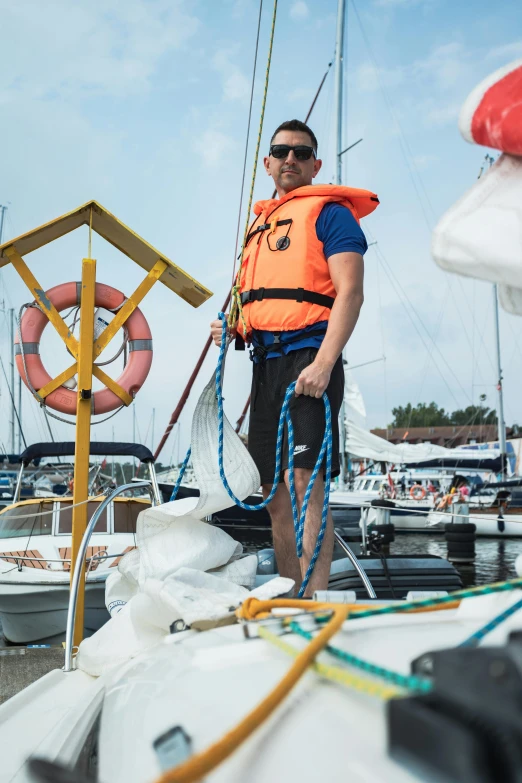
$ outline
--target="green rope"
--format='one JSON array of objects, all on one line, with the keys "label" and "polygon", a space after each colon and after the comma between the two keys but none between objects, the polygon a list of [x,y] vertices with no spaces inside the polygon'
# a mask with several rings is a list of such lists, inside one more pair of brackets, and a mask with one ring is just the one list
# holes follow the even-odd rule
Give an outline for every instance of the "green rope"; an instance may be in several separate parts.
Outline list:
[{"label": "green rope", "polygon": [[[367,673],[410,691],[421,692],[429,692],[433,685],[429,679],[410,675],[404,675],[389,669],[373,664],[347,652],[339,648],[328,645],[324,648],[328,653],[350,665]],[[289,625],[293,632],[302,637],[310,641],[313,637],[313,635],[301,628],[297,622],[291,621]]]},{"label": "green rope", "polygon": [[348,620],[353,620],[373,616],[406,612],[445,604],[471,597],[475,597],[522,588],[522,578],[462,590],[454,592],[446,596],[417,600],[401,604],[401,603],[378,607],[373,609],[358,610],[356,609],[349,614]]},{"label": "green rope", "polygon": [[[467,598],[476,597],[522,588],[522,577],[513,580],[460,590],[446,596],[384,606],[373,609],[354,610],[348,615],[348,620],[359,619],[372,616],[399,613],[442,605]],[[421,692],[429,692],[433,686],[431,680],[413,675],[403,675],[387,668],[376,665],[334,646],[327,645],[325,650],[335,657],[356,668],[410,691]],[[313,638],[312,634],[302,629],[300,625],[291,619],[288,624],[293,632],[308,640]],[[316,615],[316,621],[319,623],[328,621],[329,617],[326,613],[324,616]],[[504,612],[502,618],[509,616],[509,612]]]}]

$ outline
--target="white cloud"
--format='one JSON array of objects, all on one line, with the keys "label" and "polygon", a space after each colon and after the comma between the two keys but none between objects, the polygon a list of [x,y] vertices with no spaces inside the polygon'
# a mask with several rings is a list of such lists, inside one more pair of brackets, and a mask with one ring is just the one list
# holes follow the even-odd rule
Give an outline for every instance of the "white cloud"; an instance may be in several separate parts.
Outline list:
[{"label": "white cloud", "polygon": [[439,159],[435,156],[430,154],[420,154],[413,156],[412,161],[417,171],[422,171],[428,168],[433,163]]},{"label": "white cloud", "polygon": [[462,81],[470,66],[470,53],[460,42],[451,42],[434,48],[426,58],[414,62],[410,68],[414,77],[426,77],[434,81],[439,88],[446,89]]},{"label": "white cloud", "polygon": [[207,129],[202,135],[194,144],[194,148],[201,156],[204,164],[212,168],[216,168],[221,165],[228,153],[234,149],[235,143],[232,137],[216,129]]},{"label": "white cloud", "polygon": [[432,108],[428,111],[425,118],[425,125],[428,127],[441,127],[447,125],[456,121],[460,110],[460,103],[451,103]]},{"label": "white cloud", "polygon": [[356,80],[358,89],[362,92],[373,92],[379,89],[380,86],[387,87],[396,87],[404,81],[404,70],[400,68],[390,69],[392,68],[381,69],[370,63],[364,63],[356,69]]},{"label": "white cloud", "polygon": [[460,42],[452,42],[434,48],[425,58],[416,60],[408,65],[394,68],[379,68],[369,62],[364,63],[357,68],[356,75],[358,88],[363,92],[374,92],[381,86],[386,87],[396,87],[407,82],[428,83],[432,86],[445,91],[449,88],[459,84],[469,72],[471,65],[471,54]]},{"label": "white cloud", "polygon": [[182,46],[198,30],[199,20],[186,10],[184,0],[128,0],[123,4],[116,0],[107,0],[102,4],[78,4],[60,0],[50,0],[43,4],[35,0],[27,0],[21,5],[12,4],[2,10],[3,61],[10,64],[3,71],[3,101],[19,98],[39,98],[76,97],[79,92],[122,96],[146,91],[163,55]]},{"label": "white cloud", "polygon": [[522,56],[522,40],[518,40],[510,43],[494,47],[486,54],[486,59],[503,59],[507,62],[512,59],[521,58]]},{"label": "white cloud", "polygon": [[241,70],[230,60],[234,52],[230,49],[219,49],[213,57],[212,63],[213,67],[221,74],[223,81],[223,97],[225,101],[243,100],[246,99],[250,91],[250,82]]},{"label": "white cloud", "polygon": [[312,99],[313,95],[312,91],[308,88],[304,87],[300,87],[290,91],[287,95],[287,100],[290,102],[297,102],[301,101],[305,99]]},{"label": "white cloud", "polygon": [[307,4],[302,0],[295,0],[292,5],[290,9],[290,17],[295,20],[302,20],[306,19],[309,15],[309,10]]}]

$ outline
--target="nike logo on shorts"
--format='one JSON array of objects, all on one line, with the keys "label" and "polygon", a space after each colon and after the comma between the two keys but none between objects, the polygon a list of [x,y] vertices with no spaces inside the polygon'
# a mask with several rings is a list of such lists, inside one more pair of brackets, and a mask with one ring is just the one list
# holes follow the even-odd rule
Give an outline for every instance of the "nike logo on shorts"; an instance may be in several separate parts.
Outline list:
[{"label": "nike logo on shorts", "polygon": [[293,454],[294,454],[294,456],[302,453],[310,449],[305,445],[297,445],[299,446],[295,446]]}]

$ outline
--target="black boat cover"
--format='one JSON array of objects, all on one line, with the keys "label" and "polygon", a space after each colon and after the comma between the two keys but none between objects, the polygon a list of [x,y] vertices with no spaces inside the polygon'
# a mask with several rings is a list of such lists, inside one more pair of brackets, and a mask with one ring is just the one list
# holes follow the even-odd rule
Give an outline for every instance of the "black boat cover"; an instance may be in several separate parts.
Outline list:
[{"label": "black boat cover", "polygon": [[516,488],[522,486],[522,477],[518,477],[516,478],[508,479],[503,481],[497,482],[489,482],[484,484],[482,488],[491,488],[495,489],[508,488]]},{"label": "black boat cover", "polygon": [[[124,456],[135,457],[142,462],[154,462],[154,458],[150,450],[145,446],[140,444],[121,442],[91,442],[89,452],[91,456]],[[20,456],[20,460],[26,466],[35,458],[70,456],[74,456],[75,452],[75,443],[71,441],[69,442],[46,442],[31,444]]]},{"label": "black boat cover", "polygon": [[[11,465],[16,465],[20,464],[21,460],[21,456],[16,454],[0,454],[0,466],[6,462]],[[38,466],[40,462],[40,458],[36,458],[33,462],[34,466]]]},{"label": "black boat cover", "polygon": [[405,466],[407,470],[416,469],[445,468],[487,470],[497,473],[502,472],[504,459],[499,455],[498,457],[481,459],[472,459],[449,457],[438,458],[417,463],[409,463]]}]

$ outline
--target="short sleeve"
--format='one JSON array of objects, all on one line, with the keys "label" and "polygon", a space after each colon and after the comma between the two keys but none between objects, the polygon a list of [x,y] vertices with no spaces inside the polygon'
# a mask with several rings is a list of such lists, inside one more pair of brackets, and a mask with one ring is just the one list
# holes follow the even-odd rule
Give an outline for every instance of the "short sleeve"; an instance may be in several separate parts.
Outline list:
[{"label": "short sleeve", "polygon": [[324,206],[317,220],[316,227],[317,238],[323,243],[325,256],[327,260],[333,255],[344,252],[356,252],[362,255],[367,251],[368,247],[364,233],[349,209],[336,202],[331,202]]}]

